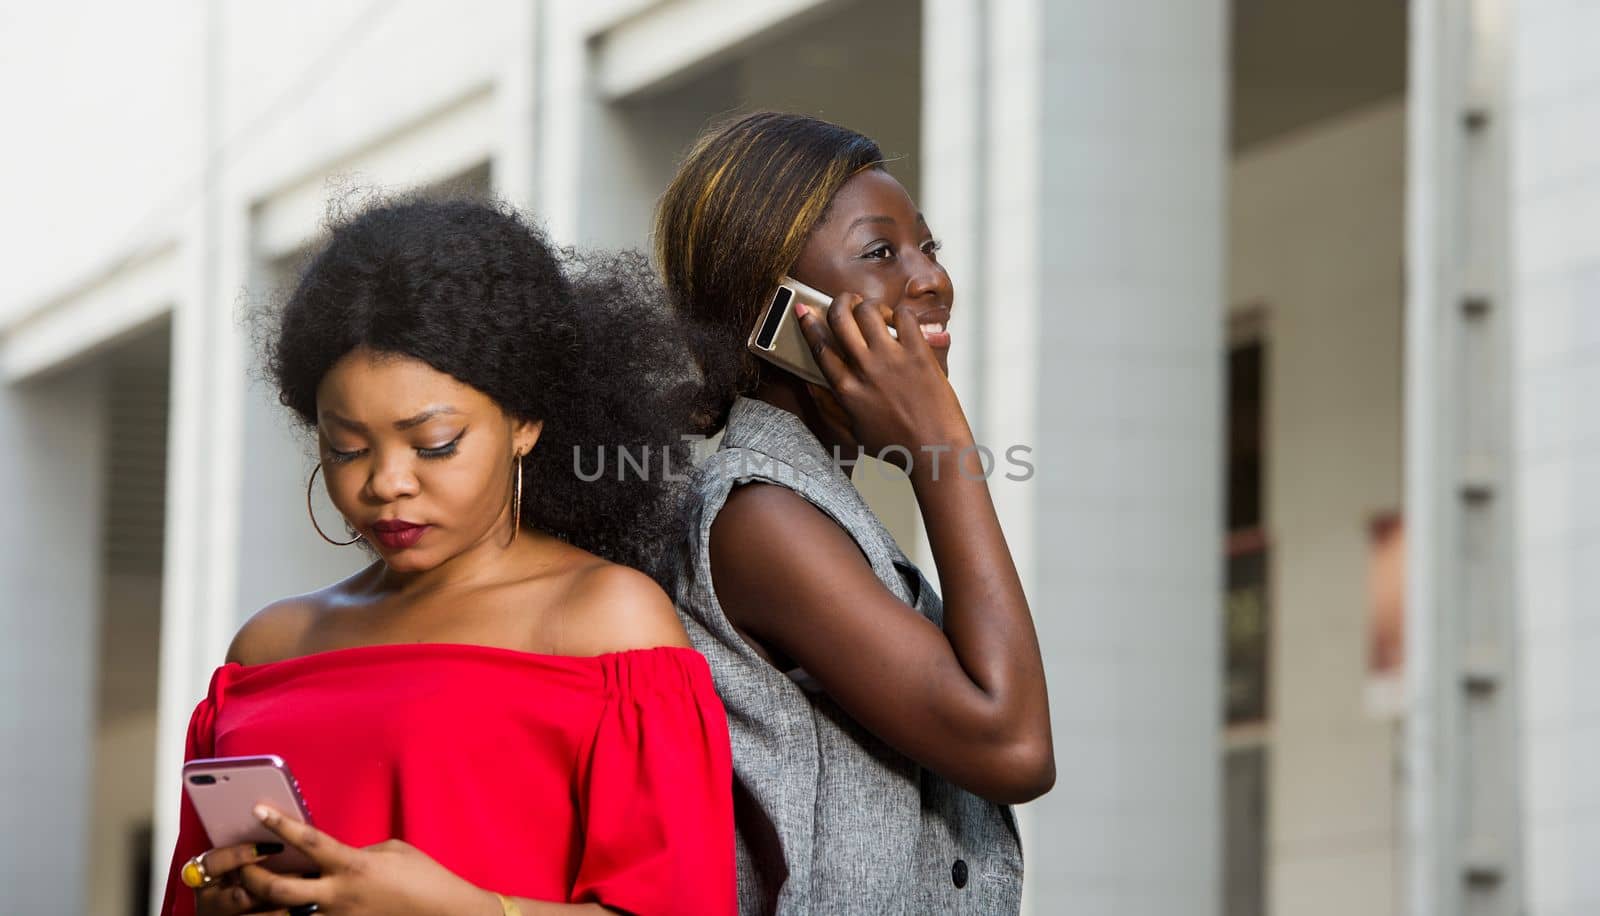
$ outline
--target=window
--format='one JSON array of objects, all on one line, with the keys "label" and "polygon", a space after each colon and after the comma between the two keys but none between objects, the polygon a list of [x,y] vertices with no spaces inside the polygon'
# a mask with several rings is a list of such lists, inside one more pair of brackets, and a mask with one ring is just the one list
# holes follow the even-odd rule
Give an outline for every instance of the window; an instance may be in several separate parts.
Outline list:
[{"label": "window", "polygon": [[1269,663],[1270,633],[1269,546],[1266,530],[1264,487],[1266,375],[1266,346],[1258,315],[1249,315],[1244,326],[1235,328],[1226,359],[1226,477],[1223,626],[1224,666],[1222,712],[1226,751],[1223,762],[1223,911],[1231,916],[1262,916],[1266,911],[1265,893],[1269,750],[1265,726],[1269,712]]}]

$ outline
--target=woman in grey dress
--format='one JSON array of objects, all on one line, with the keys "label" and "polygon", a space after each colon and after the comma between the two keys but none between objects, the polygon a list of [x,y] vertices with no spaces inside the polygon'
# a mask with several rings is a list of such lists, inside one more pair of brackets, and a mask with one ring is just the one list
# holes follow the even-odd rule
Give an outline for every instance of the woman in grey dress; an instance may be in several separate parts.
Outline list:
[{"label": "woman in grey dress", "polygon": [[[660,204],[656,221],[657,257],[675,303],[694,325],[696,356],[705,384],[699,431],[724,434],[720,447],[698,470],[677,598],[691,641],[707,656],[730,717],[742,913],[1016,913],[1020,904],[1022,860],[1011,804],[1034,799],[1054,784],[1054,762],[1042,661],[1028,605],[996,516],[971,430],[946,376],[953,289],[926,222],[871,140],[842,127],[804,116],[759,112],[711,132],[690,153]],[[908,471],[946,596],[941,599],[862,499],[836,458],[852,459],[859,450],[884,455]],[[804,315],[800,323],[831,386],[824,388],[749,357],[744,344],[762,304],[785,273],[834,297],[831,307]]]}]

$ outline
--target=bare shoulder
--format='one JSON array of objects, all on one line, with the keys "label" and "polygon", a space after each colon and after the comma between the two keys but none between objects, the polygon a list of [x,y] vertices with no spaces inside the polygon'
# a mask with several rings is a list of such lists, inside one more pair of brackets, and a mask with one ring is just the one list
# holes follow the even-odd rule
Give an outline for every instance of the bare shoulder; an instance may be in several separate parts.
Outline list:
[{"label": "bare shoulder", "polygon": [[559,641],[561,654],[585,656],[660,646],[688,647],[690,643],[670,599],[658,584],[646,574],[626,566],[598,559],[575,572],[560,609]]},{"label": "bare shoulder", "polygon": [[227,661],[248,665],[263,664],[293,656],[324,607],[324,601],[319,592],[285,598],[268,605],[251,616],[235,635],[227,654]]},{"label": "bare shoulder", "polygon": [[378,564],[373,564],[345,579],[313,592],[281,599],[266,606],[251,616],[236,634],[227,654],[227,661],[250,665],[274,662],[302,654],[308,636],[330,609],[349,604],[353,595],[369,585]]},{"label": "bare shoulder", "polygon": [[[761,591],[770,585],[775,571],[790,570],[801,576],[821,576],[825,582],[829,571],[841,558],[847,562],[866,561],[852,537],[834,518],[795,491],[777,484],[751,483],[734,488],[711,524],[709,547],[713,573],[721,598],[725,584],[736,594],[748,587]],[[785,549],[793,545],[807,545],[805,550]]]},{"label": "bare shoulder", "polygon": [[833,537],[843,542],[851,542],[849,535],[832,517],[794,490],[777,484],[753,482],[737,486],[730,492],[723,506],[712,522],[711,546],[714,553],[749,555],[771,558],[804,555],[798,552],[752,550],[748,548],[777,541],[792,543],[799,541],[794,536],[802,531],[809,536]]},{"label": "bare shoulder", "polygon": [[748,530],[774,524],[773,515],[785,516],[798,515],[823,515],[823,513],[801,495],[788,487],[772,483],[754,481],[733,487],[713,522],[713,528]]}]

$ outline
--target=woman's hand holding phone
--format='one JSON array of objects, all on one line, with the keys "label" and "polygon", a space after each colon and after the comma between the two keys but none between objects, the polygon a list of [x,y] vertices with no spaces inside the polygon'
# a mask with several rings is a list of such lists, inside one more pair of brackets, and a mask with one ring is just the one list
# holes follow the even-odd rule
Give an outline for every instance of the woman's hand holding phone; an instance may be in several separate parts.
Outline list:
[{"label": "woman's hand holding phone", "polygon": [[[331,916],[433,916],[440,914],[496,913],[501,909],[494,894],[472,885],[408,843],[392,839],[363,849],[349,846],[315,828],[263,805],[255,812],[267,828],[315,862],[320,874],[309,878],[273,873],[250,861],[239,868],[239,886],[258,906],[292,908],[316,904],[316,913]],[[230,914],[248,911],[218,910]]]},{"label": "woman's hand holding phone", "polygon": [[[915,467],[931,464],[919,450],[922,446],[950,446],[955,452],[972,444],[971,430],[960,404],[919,326],[915,311],[904,303],[893,311],[895,337],[879,303],[849,292],[836,296],[824,315],[803,306],[797,308],[800,324],[820,371],[828,378],[833,398],[847,415],[852,435],[868,452],[877,455],[890,445],[910,450]],[[808,387],[826,411],[828,392],[817,386]]]},{"label": "woman's hand holding phone", "polygon": [[237,916],[241,914],[261,912],[267,904],[251,895],[240,883],[240,870],[249,865],[255,865],[271,855],[282,851],[282,844],[240,844],[211,849],[201,856],[206,873],[215,879],[215,883],[196,889],[196,916]]}]

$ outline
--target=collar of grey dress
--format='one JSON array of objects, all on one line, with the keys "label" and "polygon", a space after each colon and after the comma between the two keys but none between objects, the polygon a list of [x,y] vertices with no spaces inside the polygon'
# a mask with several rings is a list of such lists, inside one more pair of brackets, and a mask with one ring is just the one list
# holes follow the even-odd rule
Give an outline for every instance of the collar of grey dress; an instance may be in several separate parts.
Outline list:
[{"label": "collar of grey dress", "polygon": [[730,410],[721,448],[742,448],[784,460],[805,472],[834,478],[834,482],[852,486],[844,469],[853,456],[833,455],[797,415],[760,399],[738,396]]}]

